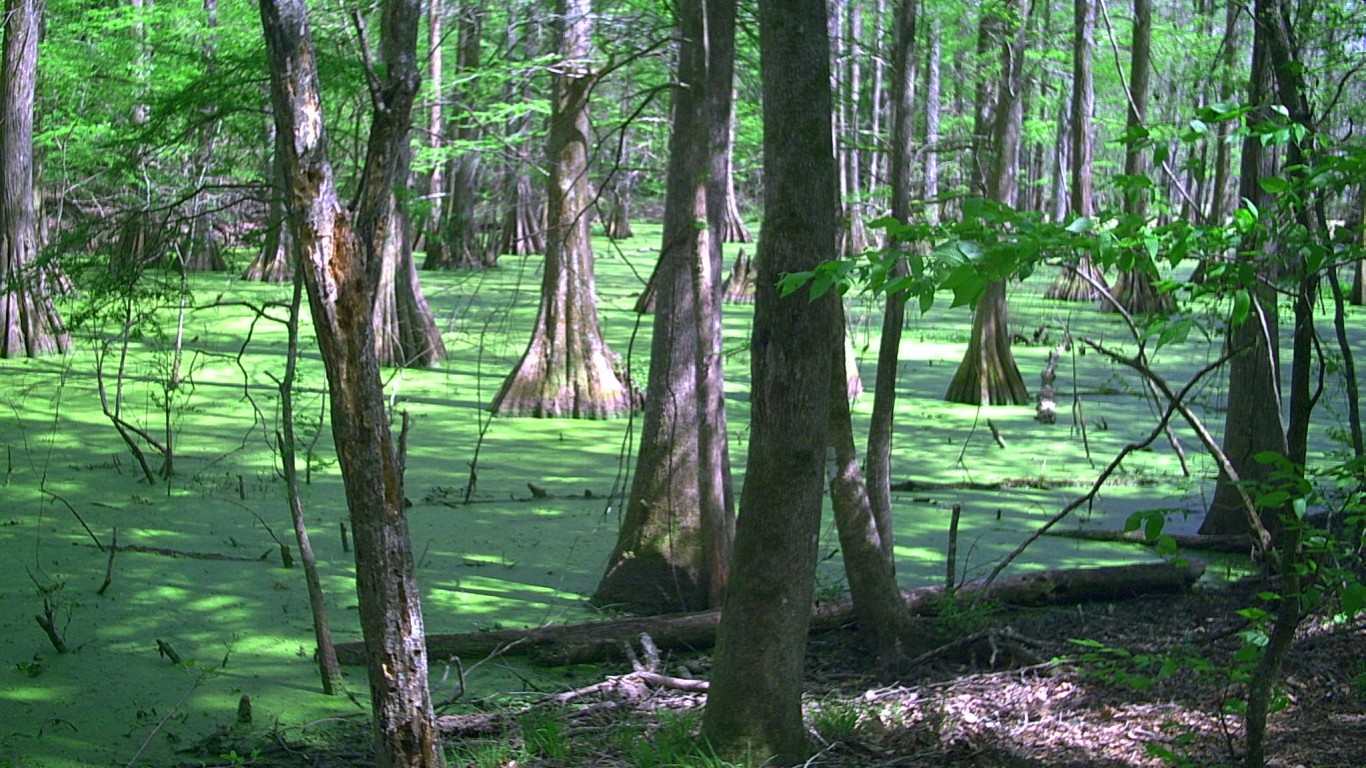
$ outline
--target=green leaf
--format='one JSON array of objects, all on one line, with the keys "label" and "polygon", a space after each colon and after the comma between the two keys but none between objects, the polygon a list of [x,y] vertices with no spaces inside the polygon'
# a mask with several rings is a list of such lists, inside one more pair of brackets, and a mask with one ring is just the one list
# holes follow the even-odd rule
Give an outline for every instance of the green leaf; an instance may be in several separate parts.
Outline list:
[{"label": "green leaf", "polygon": [[1353,617],[1362,612],[1366,607],[1366,586],[1358,582],[1353,582],[1346,585],[1341,592],[1342,611],[1349,617]]},{"label": "green leaf", "polygon": [[788,273],[783,275],[779,281],[780,297],[785,298],[805,285],[812,280],[814,273],[810,271]]},{"label": "green leaf", "polygon": [[1260,187],[1269,194],[1280,194],[1292,189],[1291,183],[1284,179],[1279,177],[1263,177],[1258,180]]},{"label": "green leaf", "polygon": [[1065,231],[1074,234],[1083,234],[1092,231],[1093,222],[1090,217],[1082,216],[1077,218],[1067,225]]},{"label": "green leaf", "polygon": [[1233,309],[1231,316],[1231,323],[1236,326],[1245,322],[1250,312],[1251,301],[1250,294],[1245,290],[1240,289],[1234,295]]}]

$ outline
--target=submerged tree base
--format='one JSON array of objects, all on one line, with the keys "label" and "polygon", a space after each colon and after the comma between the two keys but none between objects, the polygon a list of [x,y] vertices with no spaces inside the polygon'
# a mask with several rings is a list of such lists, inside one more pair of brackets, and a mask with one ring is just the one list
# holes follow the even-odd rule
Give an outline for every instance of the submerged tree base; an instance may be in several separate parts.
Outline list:
[{"label": "submerged tree base", "polygon": [[[1112,292],[1115,300],[1129,314],[1147,314],[1173,311],[1175,304],[1172,295],[1158,290],[1150,276],[1146,272],[1136,271],[1123,271],[1117,278]],[[1107,301],[1102,301],[1101,308],[1105,311],[1115,311],[1115,305]]]},{"label": "submerged tree base", "polygon": [[1088,259],[1084,258],[1075,265],[1065,265],[1053,285],[1045,292],[1045,298],[1063,301],[1093,301],[1101,298],[1102,294],[1097,286],[1105,287],[1106,283],[1103,276]]}]

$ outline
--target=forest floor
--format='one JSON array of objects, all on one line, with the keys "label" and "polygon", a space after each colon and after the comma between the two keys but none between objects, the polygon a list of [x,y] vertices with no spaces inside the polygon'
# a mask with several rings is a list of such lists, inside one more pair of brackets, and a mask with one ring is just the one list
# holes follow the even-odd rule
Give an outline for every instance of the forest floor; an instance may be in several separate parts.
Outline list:
[{"label": "forest floor", "polygon": [[[911,675],[891,682],[876,675],[853,630],[814,635],[809,646],[806,717],[815,753],[805,766],[1132,768],[1140,766],[1241,766],[1243,741],[1241,718],[1227,713],[1242,691],[1229,670],[1248,623],[1235,611],[1257,604],[1256,588],[1245,586],[1201,587],[1184,595],[1029,610],[1002,608],[983,615],[958,617],[981,641],[919,662]],[[730,765],[700,752],[696,736],[704,695],[650,685],[628,673],[600,681],[579,679],[583,686],[475,708],[442,718],[449,735],[449,765],[474,768],[613,766],[723,768]],[[1313,618],[1304,623],[1286,664],[1280,688],[1286,707],[1271,717],[1267,765],[1288,768],[1360,768],[1366,765],[1366,624],[1339,626]],[[195,748],[202,757],[183,765],[352,768],[373,764],[366,751],[365,720],[325,722],[287,733],[276,731],[244,740],[226,733]],[[666,662],[665,672],[705,668],[705,658]]]}]

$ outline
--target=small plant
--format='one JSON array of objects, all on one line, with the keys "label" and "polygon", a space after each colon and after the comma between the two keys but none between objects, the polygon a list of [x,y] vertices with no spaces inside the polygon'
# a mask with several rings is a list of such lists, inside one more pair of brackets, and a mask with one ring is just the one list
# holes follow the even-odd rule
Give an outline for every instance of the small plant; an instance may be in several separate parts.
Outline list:
[{"label": "small plant", "polygon": [[652,733],[646,734],[636,729],[628,729],[622,733],[630,738],[621,740],[624,750],[635,768],[660,768],[680,765],[697,751],[697,731],[698,719],[694,711],[662,712],[659,717],[658,726]]},{"label": "small plant", "polygon": [[1146,690],[1156,683],[1169,677],[1179,669],[1181,664],[1177,657],[1171,654],[1136,654],[1122,647],[1110,646],[1095,640],[1073,638],[1068,641],[1085,649],[1076,659],[1084,664],[1086,673],[1109,684],[1124,686],[1136,691]]},{"label": "small plant", "polygon": [[484,743],[462,744],[448,752],[448,764],[453,768],[503,768],[518,763],[516,749],[506,743],[505,742]]},{"label": "small plant", "polygon": [[857,732],[862,719],[859,709],[849,702],[837,699],[827,699],[816,707],[812,715],[812,724],[818,734],[827,742],[849,741]]},{"label": "small plant", "polygon": [[1176,768],[1197,768],[1197,764],[1180,750],[1194,743],[1195,734],[1189,727],[1179,723],[1170,722],[1163,725],[1163,730],[1173,730],[1178,731],[1168,745],[1151,742],[1145,743],[1145,749],[1149,754],[1162,760],[1164,764]]},{"label": "small plant", "polygon": [[529,713],[521,718],[520,725],[522,740],[522,750],[527,757],[539,757],[557,764],[562,764],[567,761],[571,753],[571,743],[563,723],[554,717],[539,713]]},{"label": "small plant", "polygon": [[997,608],[997,603],[975,597],[964,597],[956,595],[947,595],[935,603],[928,612],[936,616],[936,624],[945,637],[955,638],[967,636],[987,628]]}]

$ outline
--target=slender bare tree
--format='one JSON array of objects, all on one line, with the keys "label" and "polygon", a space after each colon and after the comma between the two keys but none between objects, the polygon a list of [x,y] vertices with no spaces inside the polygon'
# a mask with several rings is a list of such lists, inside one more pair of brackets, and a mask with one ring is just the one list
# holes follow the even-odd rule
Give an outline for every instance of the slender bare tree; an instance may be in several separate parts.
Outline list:
[{"label": "slender bare tree", "polygon": [[260,10],[270,69],[273,110],[284,153],[290,226],[329,383],[333,436],[344,481],[355,544],[357,595],[370,684],[376,763],[381,768],[445,768],[428,691],[424,628],[406,517],[402,469],[389,423],[375,345],[372,313],[382,269],[382,247],[402,152],[406,149],[419,76],[416,60],[416,35],[421,13],[419,0],[390,0],[382,5],[381,55],[385,78],[379,85],[354,220],[339,199],[328,155],[317,64],[304,0],[261,0]]}]

